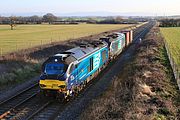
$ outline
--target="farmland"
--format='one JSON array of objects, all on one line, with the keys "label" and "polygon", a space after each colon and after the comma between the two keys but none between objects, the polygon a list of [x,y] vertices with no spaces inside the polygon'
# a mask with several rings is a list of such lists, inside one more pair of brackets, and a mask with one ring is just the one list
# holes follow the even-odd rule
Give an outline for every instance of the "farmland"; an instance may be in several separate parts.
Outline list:
[{"label": "farmland", "polygon": [[11,52],[17,51],[17,50],[29,48],[40,45],[52,43],[52,42],[63,41],[70,39],[73,39],[81,37],[88,36],[93,34],[97,34],[103,32],[117,29],[121,29],[121,28],[129,26],[130,25],[106,25],[81,24],[77,25],[17,25],[14,30],[10,30],[10,26],[8,25],[0,25],[0,55],[2,55]]},{"label": "farmland", "polygon": [[177,28],[161,28],[161,31],[167,42],[169,46],[169,48],[173,56],[176,63],[180,66],[180,27],[175,27]]}]

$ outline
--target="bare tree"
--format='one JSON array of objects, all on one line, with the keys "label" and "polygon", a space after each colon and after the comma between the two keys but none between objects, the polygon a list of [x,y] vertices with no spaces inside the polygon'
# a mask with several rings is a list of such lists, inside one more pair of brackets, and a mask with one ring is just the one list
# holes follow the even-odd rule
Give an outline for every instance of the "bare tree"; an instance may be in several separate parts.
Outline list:
[{"label": "bare tree", "polygon": [[14,30],[15,25],[16,26],[15,22],[17,18],[15,16],[11,16],[10,19],[10,24],[11,30]]}]

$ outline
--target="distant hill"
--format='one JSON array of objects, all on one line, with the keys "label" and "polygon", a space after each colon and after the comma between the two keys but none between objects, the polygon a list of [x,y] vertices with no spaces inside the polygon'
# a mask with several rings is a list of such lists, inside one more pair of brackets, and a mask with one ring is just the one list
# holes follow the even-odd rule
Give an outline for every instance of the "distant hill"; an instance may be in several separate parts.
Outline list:
[{"label": "distant hill", "polygon": [[180,19],[180,15],[175,15],[173,16],[169,16],[168,18]]}]

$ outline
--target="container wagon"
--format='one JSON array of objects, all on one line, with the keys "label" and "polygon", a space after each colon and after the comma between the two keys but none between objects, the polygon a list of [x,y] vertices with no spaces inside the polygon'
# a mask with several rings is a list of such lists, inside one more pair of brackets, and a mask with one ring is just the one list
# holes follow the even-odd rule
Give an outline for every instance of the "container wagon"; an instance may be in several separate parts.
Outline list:
[{"label": "container wagon", "polygon": [[126,41],[125,45],[128,46],[131,42],[132,44],[133,38],[133,31],[131,30],[125,30],[120,32],[123,33],[125,36]]}]

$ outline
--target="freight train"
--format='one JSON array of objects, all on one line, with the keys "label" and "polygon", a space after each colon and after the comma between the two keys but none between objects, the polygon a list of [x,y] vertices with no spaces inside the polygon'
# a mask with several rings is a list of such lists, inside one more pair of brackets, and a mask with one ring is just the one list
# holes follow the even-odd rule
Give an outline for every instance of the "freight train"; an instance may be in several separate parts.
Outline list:
[{"label": "freight train", "polygon": [[132,30],[127,30],[125,31],[115,32],[107,36],[103,37],[98,40],[91,42],[87,44],[83,44],[78,47],[71,49],[61,53],[55,55],[49,58],[43,63],[42,68],[42,73],[40,77],[39,85],[41,90],[45,96],[55,95],[58,99],[65,99],[65,100],[72,96],[76,95],[80,91],[87,85],[87,83],[97,76],[101,71],[101,70],[105,68],[110,61],[114,59],[132,42],[133,38],[133,34]]}]

